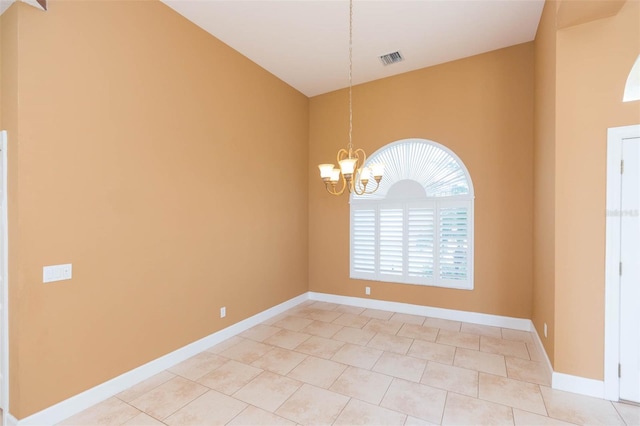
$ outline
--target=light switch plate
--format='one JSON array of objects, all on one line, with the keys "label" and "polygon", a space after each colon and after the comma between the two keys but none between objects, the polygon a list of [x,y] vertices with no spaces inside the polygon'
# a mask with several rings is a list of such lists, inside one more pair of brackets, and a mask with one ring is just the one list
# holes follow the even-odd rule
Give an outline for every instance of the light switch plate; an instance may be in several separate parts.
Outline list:
[{"label": "light switch plate", "polygon": [[64,280],[68,280],[72,278],[72,264],[63,264],[57,265],[47,266],[43,267],[43,281],[44,283]]}]

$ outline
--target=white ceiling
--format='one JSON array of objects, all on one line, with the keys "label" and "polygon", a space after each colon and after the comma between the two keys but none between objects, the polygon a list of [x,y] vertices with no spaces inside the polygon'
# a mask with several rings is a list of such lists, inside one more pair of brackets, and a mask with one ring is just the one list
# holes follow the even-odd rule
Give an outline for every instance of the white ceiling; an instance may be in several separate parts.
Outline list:
[{"label": "white ceiling", "polygon": [[[545,0],[355,0],[353,24],[353,83],[358,84],[534,40]],[[225,43],[306,95],[313,96],[348,86],[348,48],[349,4],[347,0],[161,0],[167,5]],[[406,60],[384,67],[378,56],[399,50]]]},{"label": "white ceiling", "polygon": [[0,15],[4,13],[15,0],[0,0]]},{"label": "white ceiling", "polygon": [[[0,0],[0,15],[1,15],[17,0]],[[42,10],[42,6],[38,4],[36,0],[20,0],[35,7]]]}]

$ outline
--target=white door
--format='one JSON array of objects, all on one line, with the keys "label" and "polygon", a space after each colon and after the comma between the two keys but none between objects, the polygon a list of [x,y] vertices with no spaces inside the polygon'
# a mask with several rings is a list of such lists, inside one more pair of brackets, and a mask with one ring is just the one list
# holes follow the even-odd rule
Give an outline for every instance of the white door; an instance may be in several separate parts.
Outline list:
[{"label": "white door", "polygon": [[4,418],[5,420],[8,406],[8,319],[7,302],[8,298],[7,279],[7,251],[8,247],[7,240],[7,195],[6,191],[7,155],[7,131],[0,131],[0,407],[5,412]]},{"label": "white door", "polygon": [[0,408],[4,410],[6,420],[8,400],[8,342],[7,338],[8,324],[7,325],[8,318],[6,304],[8,298],[6,261],[7,257],[7,209],[6,178],[7,156],[7,131],[0,131]]},{"label": "white door", "polygon": [[620,205],[620,258],[621,262],[620,301],[620,386],[619,392],[620,399],[636,402],[640,402],[640,138],[631,138],[622,140],[622,162]]}]

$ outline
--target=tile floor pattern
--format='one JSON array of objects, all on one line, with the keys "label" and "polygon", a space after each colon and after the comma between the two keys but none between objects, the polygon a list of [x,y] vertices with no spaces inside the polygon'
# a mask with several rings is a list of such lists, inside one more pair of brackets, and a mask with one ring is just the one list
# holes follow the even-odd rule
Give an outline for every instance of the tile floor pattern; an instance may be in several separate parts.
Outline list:
[{"label": "tile floor pattern", "polygon": [[123,392],[64,421],[61,425],[332,425],[428,425],[432,424],[541,425],[592,424],[613,425],[640,425],[640,407],[616,403],[551,389],[549,378],[531,333],[513,330],[348,306],[308,301],[199,354]]}]

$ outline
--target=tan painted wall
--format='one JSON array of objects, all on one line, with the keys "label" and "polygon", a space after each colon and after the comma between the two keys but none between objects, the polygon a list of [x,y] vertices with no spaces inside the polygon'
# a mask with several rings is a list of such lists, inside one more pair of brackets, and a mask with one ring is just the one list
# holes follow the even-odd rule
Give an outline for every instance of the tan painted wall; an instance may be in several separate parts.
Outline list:
[{"label": "tan painted wall", "polygon": [[640,123],[640,102],[621,103],[625,82],[632,65],[640,52],[640,1],[628,1],[617,16],[561,30],[557,33],[556,174],[556,219],[555,371],[601,380],[603,376],[604,318],[606,146],[607,128]]},{"label": "tan painted wall", "polygon": [[513,47],[357,86],[353,88],[354,144],[370,153],[393,141],[413,137],[434,140],[452,149],[469,169],[475,188],[475,290],[467,291],[349,279],[349,206],[347,197],[333,197],[325,192],[316,164],[335,161],[336,150],[347,145],[348,123],[348,98],[346,89],[312,98],[310,106],[309,199],[309,287],[311,291],[363,297],[366,284],[372,287],[371,298],[525,318],[531,318],[532,265],[533,42]]},{"label": "tan painted wall", "polygon": [[[554,328],[555,271],[555,139],[556,121],[555,117],[556,85],[556,11],[555,2],[546,2],[535,40],[535,98],[534,121],[534,199],[533,230],[533,288],[532,319],[551,362],[554,360]],[[544,337],[544,323],[548,325],[548,335]]]},{"label": "tan painted wall", "polygon": [[[11,264],[12,270],[11,321],[18,331],[11,334],[11,413],[22,418],[247,317],[307,291],[307,165],[308,99],[157,1],[94,1],[90,2],[52,2],[47,13],[17,3],[19,19],[19,157],[10,159],[12,169],[17,171],[18,198],[11,213]],[[42,284],[42,266],[72,262],[73,280]],[[227,319],[218,319],[220,306],[227,306]],[[3,68],[3,82],[14,88],[15,81],[8,82]],[[18,142],[18,137],[11,136],[12,149]]]}]

